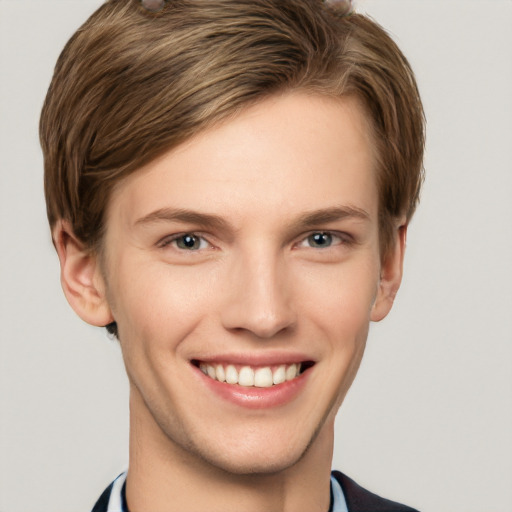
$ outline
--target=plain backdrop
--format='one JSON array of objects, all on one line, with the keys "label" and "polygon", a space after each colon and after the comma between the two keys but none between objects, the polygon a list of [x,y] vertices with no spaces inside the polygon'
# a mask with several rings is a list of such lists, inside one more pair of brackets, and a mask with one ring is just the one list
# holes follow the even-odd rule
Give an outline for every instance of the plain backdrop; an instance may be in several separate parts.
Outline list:
[{"label": "plain backdrop", "polygon": [[[512,31],[512,2],[508,0],[360,0],[358,10],[369,13],[390,31],[415,68],[428,119],[427,175],[422,202],[410,229],[404,281],[393,312],[383,323],[372,326],[365,361],[338,417],[334,465],[377,493],[408,503],[425,512],[510,512],[512,508]],[[98,0],[0,0],[0,483],[0,512],[87,512],[106,485],[127,465],[127,386],[118,345],[101,331],[83,324],[69,308],[60,289],[58,264],[46,222],[42,186],[42,158],[38,143],[38,116],[58,53],[74,31],[102,1]]]}]

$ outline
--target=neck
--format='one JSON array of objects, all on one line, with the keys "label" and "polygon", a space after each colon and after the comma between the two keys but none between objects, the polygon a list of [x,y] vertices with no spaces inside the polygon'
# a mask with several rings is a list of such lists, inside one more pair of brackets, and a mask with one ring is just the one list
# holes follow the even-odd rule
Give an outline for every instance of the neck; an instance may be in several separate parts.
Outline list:
[{"label": "neck", "polygon": [[130,462],[127,480],[127,501],[131,512],[196,512],[203,509],[212,512],[261,512],[324,512],[328,510],[330,497],[330,475],[333,444],[333,421],[329,419],[300,459],[288,467],[268,473],[248,474],[238,474],[226,471],[206,461],[172,441],[158,426],[149,412],[134,414],[132,393],[130,423]]}]

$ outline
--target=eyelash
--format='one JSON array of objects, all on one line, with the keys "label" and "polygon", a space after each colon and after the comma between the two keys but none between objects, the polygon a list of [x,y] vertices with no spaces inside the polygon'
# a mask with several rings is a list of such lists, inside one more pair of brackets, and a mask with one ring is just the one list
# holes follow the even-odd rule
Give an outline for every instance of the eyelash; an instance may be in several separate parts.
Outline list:
[{"label": "eyelash", "polygon": [[354,240],[349,234],[326,230],[319,230],[311,232],[303,238],[301,240],[297,245],[300,247],[307,243],[312,241],[313,237],[318,236],[318,235],[323,236],[330,237],[332,243],[324,247],[315,247],[309,246],[309,247],[318,249],[322,250],[337,246],[344,245],[350,245]]},{"label": "eyelash", "polygon": [[[203,250],[207,247],[201,247],[205,242],[211,249],[212,245],[202,234],[194,232],[186,232],[184,233],[180,233],[164,238],[159,244],[159,248],[165,248],[173,244],[177,251],[192,252]],[[349,234],[326,230],[318,230],[316,231],[312,231],[302,237],[298,243],[294,244],[295,247],[305,247],[305,244],[312,241],[312,238],[318,235],[322,236],[331,237],[332,243],[323,247],[314,247],[310,245],[307,247],[314,249],[324,250],[333,247],[343,245],[350,245],[354,243],[353,237]],[[190,248],[178,247],[177,242],[186,237],[193,238],[200,241],[200,245],[197,249]]]},{"label": "eyelash", "polygon": [[184,248],[177,246],[177,242],[181,239],[183,239],[186,237],[194,238],[200,242],[204,242],[211,247],[212,245],[205,237],[195,232],[188,232],[184,233],[181,233],[169,236],[162,240],[159,244],[159,248],[164,248],[174,244],[174,248],[179,251],[192,252],[198,251],[204,249],[204,247],[198,247],[197,249],[193,249],[189,248],[188,250]]}]

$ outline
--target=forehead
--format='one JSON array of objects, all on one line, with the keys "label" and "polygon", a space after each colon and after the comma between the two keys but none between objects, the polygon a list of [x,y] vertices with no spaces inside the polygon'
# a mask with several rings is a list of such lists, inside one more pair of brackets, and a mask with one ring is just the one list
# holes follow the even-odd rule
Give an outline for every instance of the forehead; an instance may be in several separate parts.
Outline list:
[{"label": "forehead", "polygon": [[201,133],[132,174],[116,188],[110,202],[109,215],[115,211],[128,223],[159,208],[202,209],[225,215],[266,217],[272,215],[293,215],[305,211],[340,205],[361,208],[373,215],[377,215],[377,197],[373,146],[368,122],[363,109],[355,98],[333,98],[301,93],[290,93],[269,98],[249,108],[235,117]]}]

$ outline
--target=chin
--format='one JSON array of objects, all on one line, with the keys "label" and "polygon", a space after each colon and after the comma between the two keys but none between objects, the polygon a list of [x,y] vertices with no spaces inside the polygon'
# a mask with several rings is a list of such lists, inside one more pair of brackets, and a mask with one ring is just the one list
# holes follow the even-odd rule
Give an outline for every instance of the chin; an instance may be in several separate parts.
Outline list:
[{"label": "chin", "polygon": [[265,457],[260,454],[256,457],[232,455],[225,456],[221,458],[210,456],[202,456],[203,460],[214,467],[232,475],[237,475],[241,476],[248,475],[254,476],[259,475],[263,476],[267,475],[270,476],[284,471],[294,466],[297,462],[303,458],[304,453],[297,455],[288,453],[282,457],[271,456]]},{"label": "chin", "polygon": [[232,443],[222,443],[220,450],[195,450],[201,459],[212,467],[233,475],[273,475],[284,471],[294,466],[307,456],[317,436],[317,431],[312,436],[292,439],[288,436],[274,434],[275,443],[269,443],[268,437],[264,438],[253,439],[251,443],[238,444]]}]

